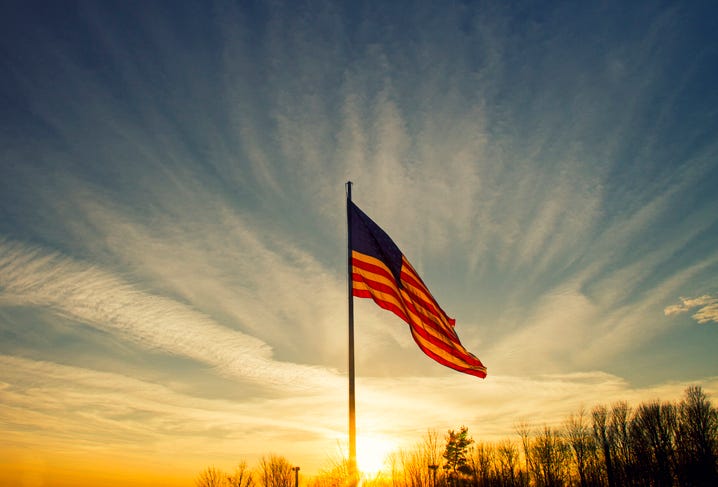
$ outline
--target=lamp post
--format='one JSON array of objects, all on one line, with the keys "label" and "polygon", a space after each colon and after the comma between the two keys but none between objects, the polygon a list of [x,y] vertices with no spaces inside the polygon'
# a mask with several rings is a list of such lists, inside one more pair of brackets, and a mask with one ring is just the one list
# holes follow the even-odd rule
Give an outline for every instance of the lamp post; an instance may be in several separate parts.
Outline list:
[{"label": "lamp post", "polygon": [[298,487],[298,473],[300,469],[299,465],[292,468],[295,474],[295,487]]},{"label": "lamp post", "polygon": [[431,464],[429,465],[428,466],[429,470],[431,470],[432,474],[432,487],[436,487],[436,471],[438,467],[439,466],[435,464]]}]

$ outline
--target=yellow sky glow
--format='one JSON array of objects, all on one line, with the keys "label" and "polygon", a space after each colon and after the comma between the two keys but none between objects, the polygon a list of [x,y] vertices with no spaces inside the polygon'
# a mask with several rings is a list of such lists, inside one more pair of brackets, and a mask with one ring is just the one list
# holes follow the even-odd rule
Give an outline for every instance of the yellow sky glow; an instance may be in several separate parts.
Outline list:
[{"label": "yellow sky glow", "polygon": [[199,466],[169,458],[164,458],[162,463],[156,463],[151,459],[125,459],[120,452],[113,454],[108,452],[79,454],[74,451],[51,451],[38,448],[18,450],[17,448],[0,448],[0,485],[24,487],[92,487],[100,485],[107,487],[117,487],[130,485],[138,487],[171,487],[189,485],[199,470]]},{"label": "yellow sky glow", "polygon": [[385,436],[375,435],[360,436],[357,437],[357,465],[360,471],[369,476],[373,476],[386,467],[386,462],[387,458],[397,447],[397,442]]}]

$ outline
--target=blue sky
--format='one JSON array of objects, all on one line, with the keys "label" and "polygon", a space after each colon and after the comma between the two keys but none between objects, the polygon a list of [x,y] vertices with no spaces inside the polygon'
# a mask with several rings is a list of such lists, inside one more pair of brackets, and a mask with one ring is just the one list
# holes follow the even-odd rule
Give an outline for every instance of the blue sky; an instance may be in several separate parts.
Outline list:
[{"label": "blue sky", "polygon": [[509,437],[517,420],[559,421],[579,407],[621,399],[677,398],[688,384],[700,383],[714,399],[718,393],[718,53],[716,7],[710,2],[602,2],[593,6],[571,2],[274,2],[10,2],[0,20],[0,309],[0,427],[10,464],[51,470],[61,455],[120,459],[135,469],[166,468],[190,475],[209,464],[225,465],[275,451],[315,471],[346,439],[346,258],[345,181],[352,180],[354,201],[392,236],[456,324],[461,341],[484,362],[490,375],[484,381],[443,368],[420,353],[403,322],[366,300],[356,301],[358,429],[397,448],[413,443],[430,427],[440,431],[466,424],[477,438]]}]

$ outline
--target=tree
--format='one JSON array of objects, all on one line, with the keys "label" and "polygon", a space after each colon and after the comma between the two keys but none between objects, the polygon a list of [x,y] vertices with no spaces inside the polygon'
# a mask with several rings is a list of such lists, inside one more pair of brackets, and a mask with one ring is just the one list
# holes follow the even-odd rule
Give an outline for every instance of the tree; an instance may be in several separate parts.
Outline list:
[{"label": "tree", "polygon": [[261,458],[259,468],[259,474],[262,487],[294,487],[294,474],[292,466],[286,458],[282,456],[272,454],[271,456]]},{"label": "tree", "polygon": [[566,439],[573,455],[573,458],[581,487],[587,487],[590,482],[590,467],[592,458],[595,454],[595,444],[588,425],[585,414],[585,410],[582,407],[576,415],[571,414],[565,424]]},{"label": "tree", "polygon": [[660,486],[673,486],[673,481],[676,423],[676,407],[672,404],[654,401],[641,404],[637,409],[632,424],[633,436],[636,449],[643,447],[640,453],[640,462],[648,467],[646,476],[651,478],[653,485]]},{"label": "tree", "polygon": [[613,465],[615,474],[615,478],[618,485],[629,485],[633,483],[637,480],[636,471],[636,467],[631,448],[630,424],[631,409],[626,401],[619,401],[612,405],[608,427],[613,444]]},{"label": "tree", "polygon": [[438,432],[430,428],[427,432],[422,444],[422,451],[424,456],[426,468],[432,468],[432,487],[435,487],[436,483],[436,469],[439,465],[441,454]]},{"label": "tree", "polygon": [[592,411],[592,425],[594,438],[598,445],[602,454],[608,482],[608,487],[615,487],[616,485],[613,463],[613,458],[614,446],[613,437],[608,426],[608,409],[603,405],[594,407]]},{"label": "tree", "polygon": [[530,441],[531,429],[528,423],[524,419],[522,421],[515,425],[515,430],[521,439],[521,443],[525,464],[525,471],[521,479],[522,480],[521,485],[525,486],[529,485],[529,476],[532,469],[531,462]]},{"label": "tree", "polygon": [[470,448],[474,441],[468,434],[468,427],[462,426],[459,431],[449,430],[446,437],[446,444],[443,456],[445,460],[445,468],[457,479],[463,475],[467,475],[471,473],[471,469],[468,464],[468,460],[467,456]]},{"label": "tree", "polygon": [[389,456],[389,462],[391,469],[391,477],[393,485],[397,487],[434,487],[440,484],[442,479],[436,476],[441,456],[438,434],[435,430],[428,430],[424,438],[409,450],[400,449]]},{"label": "tree", "polygon": [[254,479],[251,470],[247,466],[246,462],[242,460],[237,466],[233,474],[227,477],[227,480],[230,487],[254,487]]},{"label": "tree", "polygon": [[428,469],[423,453],[419,447],[409,451],[401,449],[398,454],[402,469],[404,484],[409,487],[426,487],[430,486],[430,482],[428,474]]},{"label": "tree", "polygon": [[512,441],[508,439],[498,444],[496,451],[497,465],[497,473],[500,479],[502,485],[511,486],[517,485],[517,481],[519,480],[519,451]]},{"label": "tree", "polygon": [[717,459],[718,451],[718,412],[711,404],[700,386],[690,386],[685,391],[685,396],[678,406],[678,424],[676,445],[678,460],[678,473],[682,485],[703,486],[711,486],[718,485]]},{"label": "tree", "polygon": [[[610,407],[596,406],[588,415],[583,408],[568,417],[560,430],[545,425],[542,431],[532,431],[526,421],[514,427],[522,442],[516,439],[495,443],[475,443],[464,425],[457,431],[449,430],[442,446],[435,431],[429,430],[426,436],[411,449],[398,451],[391,455],[391,476],[379,476],[361,480],[365,487],[662,487],[699,487],[718,486],[718,411],[700,387],[691,385],[680,402],[664,403],[657,400],[632,408],[624,401],[615,402]],[[253,476],[245,462],[240,462],[231,476],[211,466],[202,471],[196,480],[196,487],[294,487],[294,471],[284,456],[263,457]],[[308,487],[345,487],[356,483],[349,478],[348,459],[341,457],[332,467],[307,481]],[[522,448],[526,458],[526,473],[521,455]],[[433,469],[443,462],[443,469]]]},{"label": "tree", "polygon": [[195,482],[196,487],[226,487],[227,483],[227,479],[225,474],[220,470],[214,467],[208,467],[200,473],[198,477]]},{"label": "tree", "polygon": [[481,487],[488,487],[490,484],[492,469],[495,459],[495,451],[493,447],[484,443],[477,443],[470,457],[470,464],[472,472],[474,485]]},{"label": "tree", "polygon": [[320,471],[318,475],[313,478],[309,483],[309,487],[345,487],[350,484],[349,477],[350,479],[349,459],[343,456],[332,458],[328,467]]},{"label": "tree", "polygon": [[532,450],[533,462],[535,469],[536,478],[538,486],[551,487],[557,487],[564,484],[566,463],[569,456],[568,448],[559,432],[546,425],[543,432],[534,439]]}]

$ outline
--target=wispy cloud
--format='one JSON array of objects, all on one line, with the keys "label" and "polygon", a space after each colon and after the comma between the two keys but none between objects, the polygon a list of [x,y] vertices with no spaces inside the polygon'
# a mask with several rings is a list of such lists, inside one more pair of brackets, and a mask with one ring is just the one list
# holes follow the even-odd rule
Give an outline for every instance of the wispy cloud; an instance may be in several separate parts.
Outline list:
[{"label": "wispy cloud", "polygon": [[[405,445],[410,444],[425,432],[427,424],[441,432],[457,427],[455,418],[460,418],[482,441],[494,441],[512,437],[515,425],[522,420],[527,420],[535,429],[545,424],[560,426],[568,415],[582,408],[590,409],[597,405],[608,405],[624,399],[634,406],[645,400],[658,399],[671,401],[680,399],[688,384],[684,382],[666,382],[643,388],[632,387],[625,379],[607,373],[594,371],[563,374],[540,374],[517,376],[493,376],[491,380],[477,384],[475,379],[455,375],[438,378],[405,378],[401,380],[381,379],[367,381],[372,388],[368,391],[358,389],[359,397],[363,397],[359,417],[366,427],[379,418],[384,425],[384,431],[397,436]],[[711,398],[718,394],[718,377],[706,377],[697,381]],[[413,414],[406,416],[406,410],[411,410]]]},{"label": "wispy cloud", "polygon": [[696,308],[699,308],[692,316],[698,323],[703,324],[712,322],[718,323],[718,298],[710,295],[705,295],[695,298],[690,298],[680,297],[680,303],[669,306],[664,309],[665,316],[671,316],[691,311]]},{"label": "wispy cloud", "polygon": [[[715,50],[706,47],[697,17],[712,18],[705,10],[644,4],[565,4],[547,8],[419,2],[408,10],[401,3],[271,2],[254,9],[222,0],[204,5],[142,8],[88,3],[61,16],[38,17],[32,9],[9,10],[0,40],[8,70],[0,82],[4,104],[0,137],[0,327],[11,334],[0,355],[0,419],[14,427],[2,434],[32,447],[46,427],[55,441],[69,445],[72,427],[84,449],[100,448],[106,437],[133,452],[132,436],[170,452],[204,450],[223,459],[227,450],[243,454],[257,437],[257,455],[274,440],[319,451],[345,437],[346,311],[344,182],[354,180],[354,200],[396,240],[448,313],[458,318],[458,336],[489,365],[489,379],[480,382],[440,367],[418,352],[404,323],[366,300],[356,303],[358,406],[361,429],[413,442],[429,427],[453,429],[459,419],[478,435],[504,437],[522,415],[557,422],[581,404],[650,397],[676,398],[687,383],[700,383],[716,397],[715,359],[704,350],[675,374],[683,383],[665,383],[665,367],[647,343],[685,354],[705,327],[688,327],[685,343],[668,343],[680,320],[665,318],[687,313],[700,323],[716,322],[716,125],[708,106],[715,105]],[[623,376],[656,386],[638,389]]]},{"label": "wispy cloud", "polygon": [[[33,445],[33,432],[42,431],[45,445],[49,448],[73,446],[74,450],[89,452],[122,450],[123,455],[142,455],[148,444],[173,456],[176,462],[189,462],[199,470],[208,462],[237,462],[237,456],[251,460],[274,450],[278,440],[283,446],[282,453],[290,457],[303,456],[307,462],[302,466],[307,470],[321,467],[337,444],[345,441],[345,394],[315,394],[298,397],[248,398],[235,400],[202,398],[185,393],[171,386],[119,374],[0,354],[0,418],[7,426],[5,440],[17,446]],[[498,376],[487,382],[456,374],[444,377],[384,378],[362,378],[357,383],[357,418],[359,435],[386,435],[404,447],[412,445],[431,427],[441,432],[456,427],[457,418],[470,428],[475,438],[490,441],[511,437],[516,423],[524,418],[535,428],[545,424],[560,425],[567,416],[580,408],[626,400],[635,405],[647,398],[678,400],[686,387],[686,383],[666,383],[649,388],[633,388],[624,380],[606,373],[592,372],[528,377]],[[718,392],[718,378],[707,377],[698,382],[711,398]]]},{"label": "wispy cloud", "polygon": [[[258,447],[247,453],[253,461],[261,454],[273,451],[278,437],[283,439],[289,454],[299,455],[306,447],[315,452],[312,461],[317,465],[323,461],[323,448],[340,438],[345,416],[340,413],[343,395],[315,393],[310,399],[306,397],[235,400],[202,398],[174,390],[171,385],[145,381],[124,375],[4,355],[0,355],[1,372],[0,411],[6,445],[35,448],[38,454],[60,448],[88,453],[121,451],[123,457],[135,455],[135,460],[146,453],[148,445],[163,451],[177,463],[190,462],[196,470],[217,462],[235,462],[237,453],[245,450],[248,439]],[[42,432],[44,445],[36,445],[31,437],[38,432]]]},{"label": "wispy cloud", "polygon": [[0,283],[4,305],[45,306],[76,320],[119,335],[143,347],[186,357],[217,367],[220,372],[263,384],[303,389],[313,387],[333,387],[337,376],[328,369],[272,360],[271,348],[259,339],[219,325],[207,316],[174,300],[140,291],[129,283],[97,268],[51,252],[10,241],[0,241]]}]

